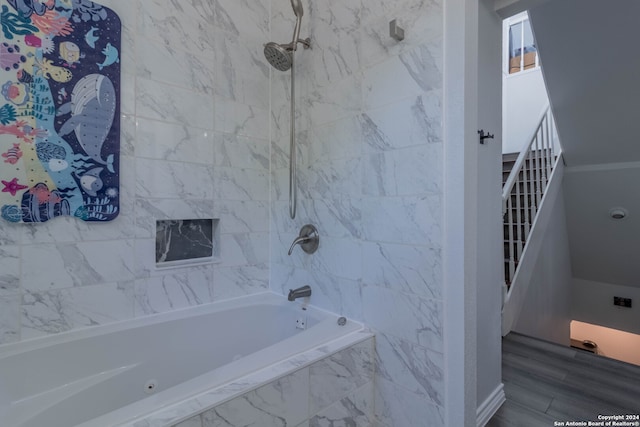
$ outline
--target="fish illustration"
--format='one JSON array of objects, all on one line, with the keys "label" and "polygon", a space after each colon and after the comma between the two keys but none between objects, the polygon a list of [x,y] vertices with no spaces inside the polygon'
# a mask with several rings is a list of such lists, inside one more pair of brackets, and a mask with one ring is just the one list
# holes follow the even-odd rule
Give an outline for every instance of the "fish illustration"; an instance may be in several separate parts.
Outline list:
[{"label": "fish illustration", "polygon": [[9,148],[7,152],[3,153],[1,156],[5,158],[4,162],[6,163],[13,164],[11,165],[16,164],[23,154],[20,148],[20,144],[14,143],[12,148]]},{"label": "fish illustration", "polygon": [[98,74],[90,74],[77,81],[71,94],[71,101],[60,106],[58,110],[58,115],[71,114],[70,118],[63,124],[58,132],[61,137],[75,131],[76,138],[88,157],[95,162],[106,166],[109,171],[114,173],[113,165],[114,157],[112,153],[104,161],[101,155],[102,147],[112,126],[116,108],[116,97],[114,85],[108,77]]},{"label": "fish illustration", "polygon": [[99,29],[95,27],[91,27],[91,28],[85,35],[85,41],[91,48],[95,49],[95,44],[99,37],[95,35],[95,32]]},{"label": "fish illustration", "polygon": [[103,182],[99,174],[105,169],[101,167],[97,167],[86,172],[80,178],[80,184],[84,191],[91,196],[94,197],[97,195],[97,191],[103,188]]},{"label": "fish illustration", "polygon": [[105,59],[102,64],[95,63],[97,64],[100,70],[107,66],[111,65],[116,62],[119,63],[119,53],[117,49],[109,43],[107,43],[107,46],[102,50],[102,54],[105,55]]}]

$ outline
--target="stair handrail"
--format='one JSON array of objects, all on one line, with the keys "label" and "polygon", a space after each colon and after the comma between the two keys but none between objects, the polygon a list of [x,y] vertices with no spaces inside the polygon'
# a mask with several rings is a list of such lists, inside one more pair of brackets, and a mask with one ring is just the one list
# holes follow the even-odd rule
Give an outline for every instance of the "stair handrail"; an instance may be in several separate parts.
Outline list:
[{"label": "stair handrail", "polygon": [[[520,152],[503,188],[502,200],[503,206],[503,215],[505,222],[504,241],[507,246],[505,252],[505,284],[508,293],[518,270],[534,222],[551,177],[555,160],[555,126],[548,102],[543,109],[536,126],[527,142]],[[520,178],[522,173],[522,182]]]},{"label": "stair handrail", "polygon": [[546,103],[537,121],[537,125],[527,140],[527,142],[523,147],[503,187],[502,200],[503,198],[503,214],[506,207],[506,202],[513,188],[525,161],[529,154],[531,147],[535,141],[538,134],[546,118],[550,111],[549,103]]}]

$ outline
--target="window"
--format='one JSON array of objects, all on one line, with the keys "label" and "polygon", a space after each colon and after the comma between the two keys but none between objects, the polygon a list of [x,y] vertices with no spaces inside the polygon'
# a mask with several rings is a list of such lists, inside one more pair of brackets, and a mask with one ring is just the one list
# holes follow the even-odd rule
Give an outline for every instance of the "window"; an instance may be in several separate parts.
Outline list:
[{"label": "window", "polygon": [[526,15],[518,20],[514,19],[508,25],[508,74],[512,74],[520,72],[524,70],[532,69],[538,66],[538,59],[537,50],[535,42],[528,17]]}]

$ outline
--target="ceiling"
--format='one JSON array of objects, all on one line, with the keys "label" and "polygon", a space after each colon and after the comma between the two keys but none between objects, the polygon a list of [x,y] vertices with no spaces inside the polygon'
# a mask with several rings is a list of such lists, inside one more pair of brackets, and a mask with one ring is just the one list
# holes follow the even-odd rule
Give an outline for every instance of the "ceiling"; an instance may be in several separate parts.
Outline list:
[{"label": "ceiling", "polygon": [[636,0],[617,0],[613,2],[598,0],[553,0],[529,9],[529,13],[538,48],[547,89],[563,147],[567,166],[640,161],[640,55],[639,48],[640,32],[637,21],[640,11],[640,2]]},{"label": "ceiling", "polygon": [[[594,281],[620,285],[640,287],[640,263],[638,259],[640,252],[640,168],[636,167],[623,168],[595,169],[566,168],[563,182],[571,260],[573,277]],[[613,220],[609,213],[611,208],[622,207],[629,213],[623,220]]]},{"label": "ceiling", "polygon": [[[640,51],[640,30],[636,21],[640,13],[640,0],[618,0],[611,2],[596,0],[549,0],[531,8],[529,12],[552,110],[555,117],[567,167],[564,179],[564,190],[573,274],[576,278],[628,286],[640,287],[640,263],[637,259],[640,249]],[[615,207],[624,207],[630,212],[626,219],[616,222],[609,217],[609,210]]]}]

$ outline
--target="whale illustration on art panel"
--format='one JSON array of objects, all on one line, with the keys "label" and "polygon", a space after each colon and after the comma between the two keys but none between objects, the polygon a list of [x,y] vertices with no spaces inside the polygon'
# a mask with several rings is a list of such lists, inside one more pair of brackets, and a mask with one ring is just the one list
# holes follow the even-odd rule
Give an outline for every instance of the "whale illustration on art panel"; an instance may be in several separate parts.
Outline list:
[{"label": "whale illustration on art panel", "polygon": [[109,8],[90,0],[0,0],[3,39],[0,43],[0,158],[0,229],[3,223],[36,223],[48,221],[59,216],[72,216],[85,221],[112,221],[120,212],[119,182],[120,120],[120,91],[122,52],[122,23],[118,14]]},{"label": "whale illustration on art panel", "polygon": [[71,94],[71,101],[59,107],[58,115],[72,114],[70,118],[60,127],[59,135],[64,136],[74,131],[78,141],[87,156],[96,163],[105,165],[110,172],[114,174],[113,165],[113,154],[109,155],[106,160],[102,158],[101,151],[112,125],[116,108],[116,96],[113,84],[109,78],[100,74],[90,74],[78,81]]}]

